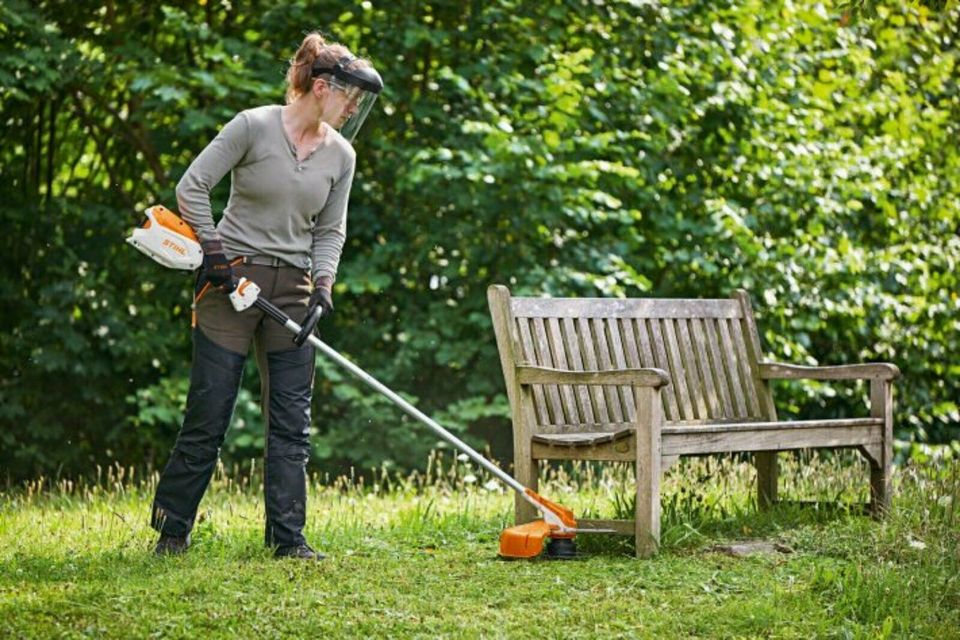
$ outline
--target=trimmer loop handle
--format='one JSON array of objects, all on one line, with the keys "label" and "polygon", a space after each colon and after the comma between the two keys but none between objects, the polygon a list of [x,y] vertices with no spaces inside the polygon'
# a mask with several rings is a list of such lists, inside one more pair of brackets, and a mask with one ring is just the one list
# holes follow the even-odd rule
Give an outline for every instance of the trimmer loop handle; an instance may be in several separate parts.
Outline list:
[{"label": "trimmer loop handle", "polygon": [[323,308],[318,304],[305,318],[300,331],[293,339],[294,343],[300,348],[308,338],[314,331],[323,314]]}]

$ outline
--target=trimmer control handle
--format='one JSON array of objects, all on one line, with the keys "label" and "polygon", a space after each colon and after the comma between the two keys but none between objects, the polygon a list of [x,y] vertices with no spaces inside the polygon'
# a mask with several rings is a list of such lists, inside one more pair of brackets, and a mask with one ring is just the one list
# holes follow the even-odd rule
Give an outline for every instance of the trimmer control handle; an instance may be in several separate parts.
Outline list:
[{"label": "trimmer control handle", "polygon": [[323,312],[323,308],[318,304],[307,316],[304,321],[300,331],[293,339],[294,343],[299,347],[304,343],[313,332],[322,316]]},{"label": "trimmer control handle", "polygon": [[241,278],[233,281],[234,286],[229,293],[229,298],[235,310],[239,312],[245,310],[256,303],[259,298],[260,289],[258,285],[254,282],[245,278]]}]

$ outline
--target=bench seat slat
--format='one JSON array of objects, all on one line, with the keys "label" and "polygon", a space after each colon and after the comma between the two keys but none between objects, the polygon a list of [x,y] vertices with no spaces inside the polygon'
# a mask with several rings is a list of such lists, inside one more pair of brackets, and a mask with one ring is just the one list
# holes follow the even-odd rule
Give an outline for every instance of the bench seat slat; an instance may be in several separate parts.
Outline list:
[{"label": "bench seat slat", "polygon": [[[685,443],[682,453],[707,453],[715,451],[737,451],[742,449],[718,449],[716,443],[709,442],[712,438],[729,434],[758,434],[764,432],[790,432],[801,433],[805,431],[832,430],[837,441],[843,441],[850,433],[858,430],[866,433],[865,443],[874,442],[877,438],[871,437],[869,427],[881,427],[884,422],[880,418],[855,418],[853,419],[830,419],[772,422],[755,422],[701,425],[697,426],[665,427],[661,431],[664,439],[664,454],[674,453],[669,443],[673,436],[687,436],[708,441],[705,451],[698,451],[691,443]],[[532,436],[533,441],[553,446],[569,447],[590,446],[617,441],[631,437],[634,431],[632,426],[619,425],[614,431],[595,430],[587,431],[582,430],[558,433],[537,433]],[[571,429],[575,427],[596,429],[602,425],[566,425]],[[565,425],[554,425],[556,429]]]},{"label": "bench seat slat", "polygon": [[720,424],[709,424],[693,426],[666,426],[661,429],[663,435],[717,433],[745,431],[781,430],[828,427],[845,428],[850,427],[873,426],[882,424],[882,420],[875,418],[853,418],[851,419],[827,419],[788,421],[739,422]]},{"label": "bench seat slat", "polygon": [[532,436],[532,441],[555,446],[573,447],[576,446],[593,446],[599,444],[625,439],[633,435],[633,430],[629,428],[611,432],[582,432],[570,433],[536,434]]},{"label": "bench seat slat", "polygon": [[883,423],[868,419],[852,419],[848,420],[821,420],[767,423],[751,423],[747,425],[723,425],[727,428],[665,428],[662,434],[662,455],[667,456],[738,452],[784,451],[797,449],[866,446],[876,446],[883,442]]}]

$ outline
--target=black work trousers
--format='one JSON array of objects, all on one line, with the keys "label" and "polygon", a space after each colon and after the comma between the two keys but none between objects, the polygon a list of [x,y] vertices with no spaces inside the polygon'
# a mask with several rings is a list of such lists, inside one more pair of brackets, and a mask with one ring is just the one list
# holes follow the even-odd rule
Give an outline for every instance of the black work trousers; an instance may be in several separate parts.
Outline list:
[{"label": "black work trousers", "polygon": [[[237,313],[225,293],[211,288],[196,301],[193,334],[193,356],[187,405],[183,421],[169,460],[160,477],[152,509],[151,527],[165,534],[183,536],[192,530],[200,501],[212,477],[233,412],[249,347],[253,341],[261,379],[261,401],[266,431],[264,477],[266,522],[264,543],[270,546],[291,546],[305,543],[303,532],[306,518],[306,467],[309,457],[310,410],[314,372],[314,349],[309,344],[296,348],[292,334],[255,307]],[[236,264],[234,274],[251,279],[261,287],[261,295],[288,314],[296,322],[303,323],[311,288],[309,273],[296,267]]]}]

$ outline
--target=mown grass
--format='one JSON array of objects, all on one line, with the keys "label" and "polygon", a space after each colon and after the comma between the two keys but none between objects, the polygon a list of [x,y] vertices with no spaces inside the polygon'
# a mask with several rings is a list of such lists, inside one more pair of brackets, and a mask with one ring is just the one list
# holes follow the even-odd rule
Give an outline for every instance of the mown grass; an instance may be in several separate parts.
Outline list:
[{"label": "mown grass", "polygon": [[[105,470],[98,483],[38,482],[0,494],[0,637],[723,637],[807,638],[960,637],[960,457],[948,449],[898,468],[891,515],[881,523],[861,515],[857,503],[866,499],[867,468],[853,454],[782,456],[781,497],[816,502],[812,505],[783,504],[765,513],[754,509],[752,466],[728,457],[684,460],[665,477],[663,550],[654,560],[634,560],[631,539],[582,535],[578,542],[584,558],[570,562],[498,560],[497,534],[511,523],[512,497],[478,474],[468,463],[433,457],[429,473],[401,477],[375,473],[373,481],[313,478],[307,537],[330,556],[322,563],[277,562],[263,546],[260,475],[218,472],[204,500],[188,556],[158,559],[150,553],[156,536],[146,522],[156,476],[140,479],[121,467]],[[575,465],[543,471],[542,493],[574,508],[579,516],[613,517],[631,509],[629,469]],[[744,539],[776,541],[788,552],[736,558],[715,549],[716,545]]]}]

